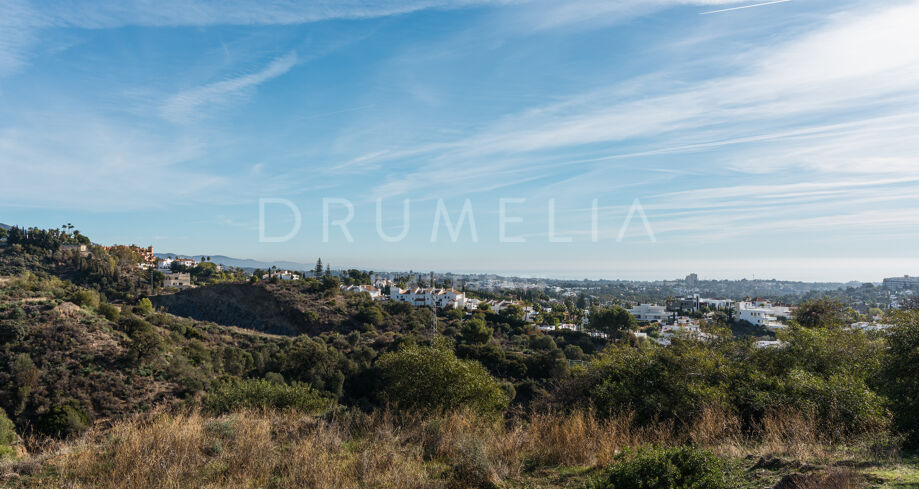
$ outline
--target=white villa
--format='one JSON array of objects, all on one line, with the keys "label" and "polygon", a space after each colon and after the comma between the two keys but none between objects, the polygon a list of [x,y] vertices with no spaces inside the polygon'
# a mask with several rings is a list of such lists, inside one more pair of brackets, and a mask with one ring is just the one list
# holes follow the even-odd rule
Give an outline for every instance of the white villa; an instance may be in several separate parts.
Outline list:
[{"label": "white villa", "polygon": [[372,299],[377,300],[382,300],[384,297],[381,292],[379,288],[369,285],[341,285],[340,288],[342,291],[356,293],[365,293],[369,294]]},{"label": "white villa", "polygon": [[262,275],[262,280],[268,280],[274,277],[287,281],[292,280],[298,280],[301,278],[300,274],[287,270],[277,270],[279,271],[270,272]]},{"label": "white villa", "polygon": [[421,288],[402,289],[395,286],[390,286],[390,299],[396,301],[409,303],[416,306],[428,306],[442,308],[465,308],[465,293],[453,289]]},{"label": "white villa", "polygon": [[671,313],[667,311],[666,306],[662,306],[651,304],[640,304],[635,307],[628,310],[638,321],[666,321],[671,317]]},{"label": "white villa", "polygon": [[737,319],[749,322],[755,325],[765,327],[769,329],[782,329],[786,327],[777,320],[776,312],[768,302],[761,302],[757,304],[749,302],[738,302],[736,305]]}]

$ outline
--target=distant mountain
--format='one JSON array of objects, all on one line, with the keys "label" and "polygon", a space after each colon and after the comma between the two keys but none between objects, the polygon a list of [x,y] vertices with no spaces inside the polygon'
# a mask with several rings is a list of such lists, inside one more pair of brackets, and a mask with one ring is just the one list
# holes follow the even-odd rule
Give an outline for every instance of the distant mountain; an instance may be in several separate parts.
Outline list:
[{"label": "distant mountain", "polygon": [[12,227],[11,226],[1,223],[0,224],[0,228],[7,230],[8,230]]},{"label": "distant mountain", "polygon": [[[250,270],[258,268],[265,269],[275,266],[280,269],[287,269],[296,271],[301,270],[309,270],[313,269],[314,265],[285,261],[275,261],[269,262],[250,259],[242,259],[234,258],[222,255],[211,255],[209,260],[214,263],[230,267],[236,267]],[[154,253],[157,258],[191,258],[200,261],[202,257],[207,255],[187,255],[172,253]]]}]

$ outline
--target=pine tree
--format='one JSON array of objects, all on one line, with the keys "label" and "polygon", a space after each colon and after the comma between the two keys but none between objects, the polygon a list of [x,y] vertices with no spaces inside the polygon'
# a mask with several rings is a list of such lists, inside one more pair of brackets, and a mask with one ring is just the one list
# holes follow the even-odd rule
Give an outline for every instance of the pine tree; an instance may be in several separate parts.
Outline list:
[{"label": "pine tree", "polygon": [[327,263],[326,265],[325,272],[325,276],[327,277],[331,276],[330,266]]},{"label": "pine tree", "polygon": [[317,278],[321,278],[323,273],[323,265],[321,259],[322,258],[318,258],[314,270],[314,276]]}]

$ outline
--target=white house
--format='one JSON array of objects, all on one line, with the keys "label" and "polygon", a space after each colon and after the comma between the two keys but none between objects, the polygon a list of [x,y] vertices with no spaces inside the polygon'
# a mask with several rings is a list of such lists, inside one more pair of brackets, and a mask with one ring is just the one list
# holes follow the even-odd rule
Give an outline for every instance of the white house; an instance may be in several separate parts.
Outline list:
[{"label": "white house", "polygon": [[464,306],[466,310],[473,311],[477,310],[481,301],[477,299],[470,297],[466,297]]},{"label": "white house", "polygon": [[298,280],[302,277],[298,274],[288,270],[279,270],[281,271],[276,271],[265,274],[261,277],[264,281],[274,277],[280,278],[278,279],[288,281],[291,280]]},{"label": "white house", "polygon": [[402,289],[391,285],[390,290],[390,299],[396,301],[409,303],[416,306],[425,306],[441,308],[465,308],[465,293],[452,289],[422,288]]},{"label": "white house", "polygon": [[384,297],[379,289],[373,286],[369,285],[341,285],[340,288],[343,291],[357,293],[365,293],[369,294],[371,298],[375,300],[379,300]]},{"label": "white house", "polygon": [[711,308],[716,309],[722,309],[734,306],[734,301],[729,299],[706,298],[702,298],[699,300],[700,304],[704,304]]},{"label": "white house", "polygon": [[749,302],[737,302],[736,307],[737,315],[736,319],[746,321],[758,326],[761,326],[770,329],[782,329],[786,327],[778,321],[774,309],[767,303],[761,303],[759,305]]},{"label": "white house", "polygon": [[665,321],[669,319],[671,315],[667,310],[666,306],[662,306],[651,304],[640,304],[635,307],[628,310],[634,317],[640,321]]}]

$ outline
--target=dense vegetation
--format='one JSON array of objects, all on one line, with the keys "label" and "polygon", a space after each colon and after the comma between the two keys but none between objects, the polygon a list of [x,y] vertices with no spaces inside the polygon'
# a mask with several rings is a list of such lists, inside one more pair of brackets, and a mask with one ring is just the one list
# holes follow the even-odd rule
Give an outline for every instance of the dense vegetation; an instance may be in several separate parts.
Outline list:
[{"label": "dense vegetation", "polygon": [[[313,430],[336,430],[340,444],[310,448],[352,478],[340,484],[362,486],[370,479],[348,461],[368,443],[379,445],[421,481],[416,487],[488,487],[553,465],[590,466],[601,472],[585,474],[598,487],[723,487],[711,482],[737,476],[725,459],[766,449],[796,457],[837,447],[859,457],[889,456],[919,446],[919,313],[906,311],[891,316],[893,331],[868,333],[844,328],[845,305],[828,299],[804,303],[779,348],[756,348],[753,339],[734,337],[724,325],[708,325],[715,338],[706,342],[679,337],[667,348],[633,336],[637,323],[620,307],[594,309],[591,326],[609,334],[605,339],[571,331],[541,332],[521,319],[521,311],[436,311],[339,292],[337,279],[324,275],[291,282],[242,280],[147,297],[146,276],[129,254],[118,257],[96,246],[88,256],[60,251],[60,243],[74,240],[77,233],[43,234],[35,229],[0,250],[0,456],[22,458],[22,451],[83,438],[97,451],[74,451],[62,473],[87,486],[116,487],[116,479],[104,483],[100,467],[117,465],[125,440],[178,426],[193,431],[195,470],[174,480],[175,485],[270,485],[260,479],[243,483],[227,458],[244,436],[256,437],[277,456],[305,443],[319,443]],[[279,460],[265,463],[279,475],[274,487],[323,487],[315,477],[293,472]],[[303,423],[296,413],[319,423],[300,438],[274,433],[269,426]],[[447,438],[445,424],[462,422],[490,442]],[[428,432],[404,432],[423,415]],[[636,483],[651,472],[661,474],[659,485]],[[208,476],[206,465],[222,460],[227,466]],[[113,421],[123,438],[104,435]],[[692,447],[711,447],[721,459]],[[235,416],[243,411],[255,414],[245,422]],[[617,456],[619,449],[630,447],[638,450]],[[167,412],[171,418],[146,417]],[[638,448],[656,442],[660,448]]]}]

